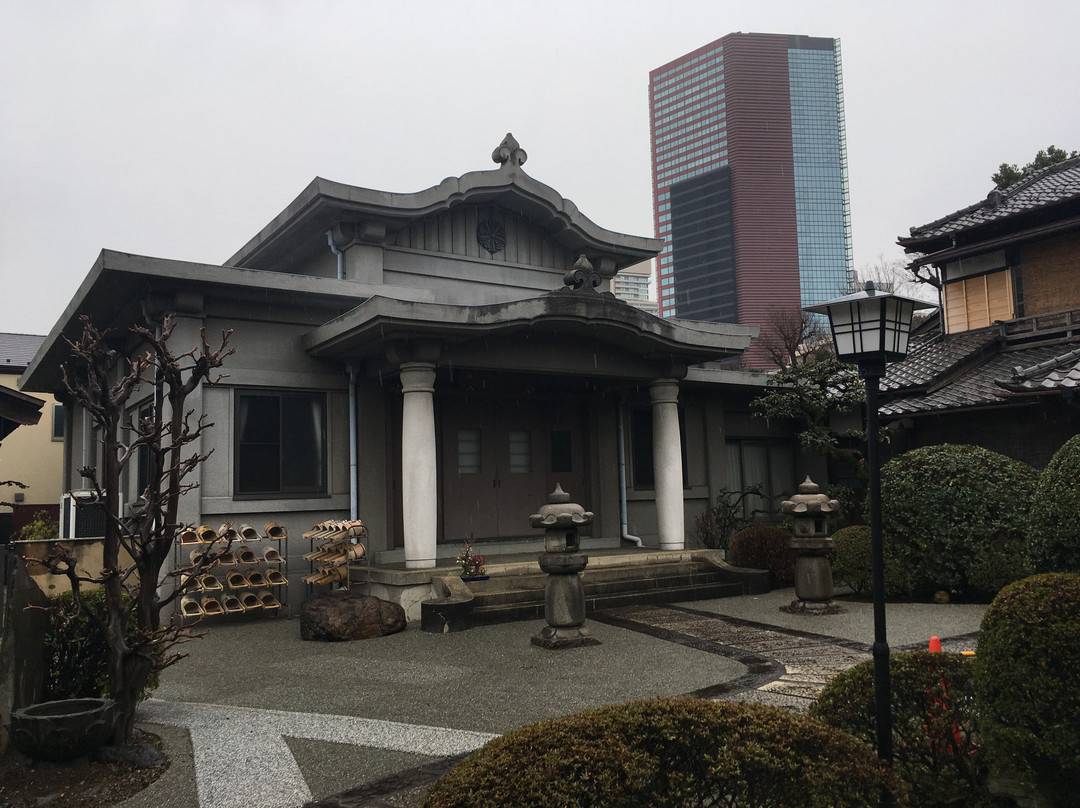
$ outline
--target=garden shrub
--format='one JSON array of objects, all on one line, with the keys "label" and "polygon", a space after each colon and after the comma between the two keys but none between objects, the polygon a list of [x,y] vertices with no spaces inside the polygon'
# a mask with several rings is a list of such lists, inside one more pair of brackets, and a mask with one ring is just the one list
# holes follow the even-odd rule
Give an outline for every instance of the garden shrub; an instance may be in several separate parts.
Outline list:
[{"label": "garden shrub", "polygon": [[798,808],[878,805],[882,791],[889,793],[897,806],[908,806],[904,786],[896,775],[879,761],[871,747],[821,722],[764,705],[715,702],[699,699],[679,698],[639,701],[595,709],[524,727],[489,742],[436,782],[427,795],[424,808],[457,808],[579,806],[638,808],[711,805]]},{"label": "garden shrub", "polygon": [[1027,550],[1033,572],[1080,572],[1080,473],[1080,434],[1065,442],[1039,476],[1029,517]]},{"label": "garden shrub", "polygon": [[772,573],[774,586],[781,587],[794,585],[795,580],[795,553],[790,545],[793,534],[780,528],[769,526],[752,526],[744,529],[735,534],[732,539],[728,559],[735,566],[757,569],[767,569]]},{"label": "garden shrub", "polygon": [[[833,555],[831,563],[834,577],[837,581],[848,586],[858,595],[872,592],[872,566],[870,529],[866,526],[856,525],[840,529],[832,535],[834,542]],[[886,598],[895,598],[905,594],[908,588],[904,580],[902,567],[896,560],[888,543],[884,543],[885,565],[884,569],[885,591]]]},{"label": "garden shrub", "polygon": [[1012,765],[1017,772],[1053,792],[1072,786],[1075,800],[1075,785],[1080,782],[1080,665],[1080,574],[1049,573],[1029,577],[1006,587],[996,596],[984,615],[978,637],[973,681],[980,712],[979,728],[988,752]]},{"label": "garden shrub", "polygon": [[[81,606],[76,613],[73,607],[74,600],[71,591],[52,599],[50,613],[50,626],[44,637],[45,675],[43,701],[73,698],[98,698],[108,695],[109,681],[109,649],[103,634],[89,612],[104,613],[104,589],[94,589],[81,592]],[[152,672],[141,698],[146,698],[159,684],[158,672]],[[133,636],[138,627],[133,613],[129,622],[129,635]]]},{"label": "garden shrub", "polygon": [[[984,758],[972,741],[976,718],[971,662],[962,655],[916,651],[891,655],[889,665],[893,728],[894,767],[909,787],[912,803],[921,806],[960,804],[973,807],[997,805],[987,788],[987,769]],[[831,680],[811,707],[810,715],[876,746],[877,739],[873,660],[868,660],[842,672]]]},{"label": "garden shrub", "polygon": [[939,589],[974,598],[992,597],[998,586],[1027,574],[1023,563],[1028,513],[1038,474],[1031,466],[980,447],[945,444],[911,450],[886,463],[881,472],[883,529],[910,585],[910,594],[921,597]]}]

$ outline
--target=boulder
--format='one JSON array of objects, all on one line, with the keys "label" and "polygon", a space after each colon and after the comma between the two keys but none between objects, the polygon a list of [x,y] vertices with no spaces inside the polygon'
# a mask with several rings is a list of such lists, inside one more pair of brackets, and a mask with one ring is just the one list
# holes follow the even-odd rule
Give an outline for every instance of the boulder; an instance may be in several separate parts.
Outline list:
[{"label": "boulder", "polygon": [[403,630],[406,626],[405,611],[400,605],[371,596],[354,593],[349,590],[340,589],[319,593],[305,602],[301,610],[300,623],[301,638],[305,640],[338,641],[365,639],[387,635]]}]

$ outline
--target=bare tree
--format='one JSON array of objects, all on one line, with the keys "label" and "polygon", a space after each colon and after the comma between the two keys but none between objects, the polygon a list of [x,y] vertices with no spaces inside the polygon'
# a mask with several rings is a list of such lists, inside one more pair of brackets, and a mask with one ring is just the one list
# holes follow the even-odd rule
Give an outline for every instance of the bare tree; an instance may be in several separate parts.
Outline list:
[{"label": "bare tree", "polygon": [[865,281],[873,281],[877,289],[905,296],[929,300],[933,299],[937,293],[927,294],[926,283],[936,288],[940,284],[933,272],[928,271],[925,275],[919,271],[926,268],[912,267],[908,262],[913,257],[888,259],[880,253],[875,262],[863,266],[856,271],[855,288],[844,290],[844,294],[864,288]]},{"label": "bare tree", "polygon": [[827,342],[828,335],[820,318],[802,310],[796,303],[789,306],[779,306],[771,309],[765,323],[761,327],[758,344],[777,367],[787,367],[800,364],[813,357]]},{"label": "bare tree", "polygon": [[[131,359],[109,346],[120,335],[99,331],[84,316],[82,337],[71,344],[74,361],[63,366],[64,385],[73,400],[100,430],[102,468],[86,467],[79,471],[90,482],[105,510],[102,570],[95,575],[77,569],[72,549],[60,542],[45,563],[53,573],[66,575],[71,584],[75,609],[85,609],[100,627],[109,647],[109,694],[118,707],[113,745],[132,745],[135,709],[150,674],[184,658],[174,647],[199,635],[174,623],[161,625],[161,611],[195,583],[197,576],[212,565],[227,546],[196,559],[192,565],[162,575],[162,567],[171,556],[178,525],[179,498],[198,484],[184,481],[210,454],[185,450],[211,426],[202,415],[192,421],[193,411],[185,410],[185,400],[201,383],[213,384],[221,379],[211,375],[234,350],[227,347],[231,332],[223,332],[219,348],[211,350],[203,331],[200,346],[177,356],[168,347],[176,319],[169,314],[155,332],[137,325],[129,331],[138,348]],[[120,514],[120,492],[123,469],[142,452],[148,460],[148,482],[136,502]],[[97,613],[79,596],[84,585],[101,585],[105,593],[103,609]],[[133,394],[148,391],[151,402],[149,417],[130,417],[128,403]],[[174,586],[159,586],[169,577],[175,577]],[[128,631],[133,613],[137,631]],[[125,564],[121,550],[132,560]]]}]

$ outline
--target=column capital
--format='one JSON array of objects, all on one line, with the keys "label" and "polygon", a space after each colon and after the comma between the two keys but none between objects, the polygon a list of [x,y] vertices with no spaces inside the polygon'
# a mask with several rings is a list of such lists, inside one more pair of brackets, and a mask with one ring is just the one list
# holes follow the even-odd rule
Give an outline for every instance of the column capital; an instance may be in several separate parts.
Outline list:
[{"label": "column capital", "polygon": [[399,367],[399,372],[403,393],[434,393],[435,364],[427,362],[404,362]]},{"label": "column capital", "polygon": [[679,384],[677,379],[656,379],[650,383],[649,388],[651,399],[653,404],[660,404],[669,403],[674,404],[678,403]]}]

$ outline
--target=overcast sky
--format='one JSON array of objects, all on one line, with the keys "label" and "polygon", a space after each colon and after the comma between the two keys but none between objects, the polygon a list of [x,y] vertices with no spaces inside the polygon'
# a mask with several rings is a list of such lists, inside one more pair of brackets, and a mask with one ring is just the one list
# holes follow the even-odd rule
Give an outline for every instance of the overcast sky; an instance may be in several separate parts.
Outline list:
[{"label": "overcast sky", "polygon": [[412,193],[468,171],[494,168],[489,155],[509,130],[530,156],[525,171],[572,200],[597,224],[617,231],[653,235],[647,93],[649,70],[733,31],[801,34],[842,39],[855,268],[901,256],[895,237],[984,197],[992,187],[989,177],[1003,161],[1023,164],[1048,144],[1079,150],[1080,4],[1073,0],[1016,2],[770,2],[766,0],[470,2],[390,0],[354,2],[3,0],[0,14],[0,331],[46,334],[103,248],[196,262],[223,263],[316,177],[378,189]]}]

